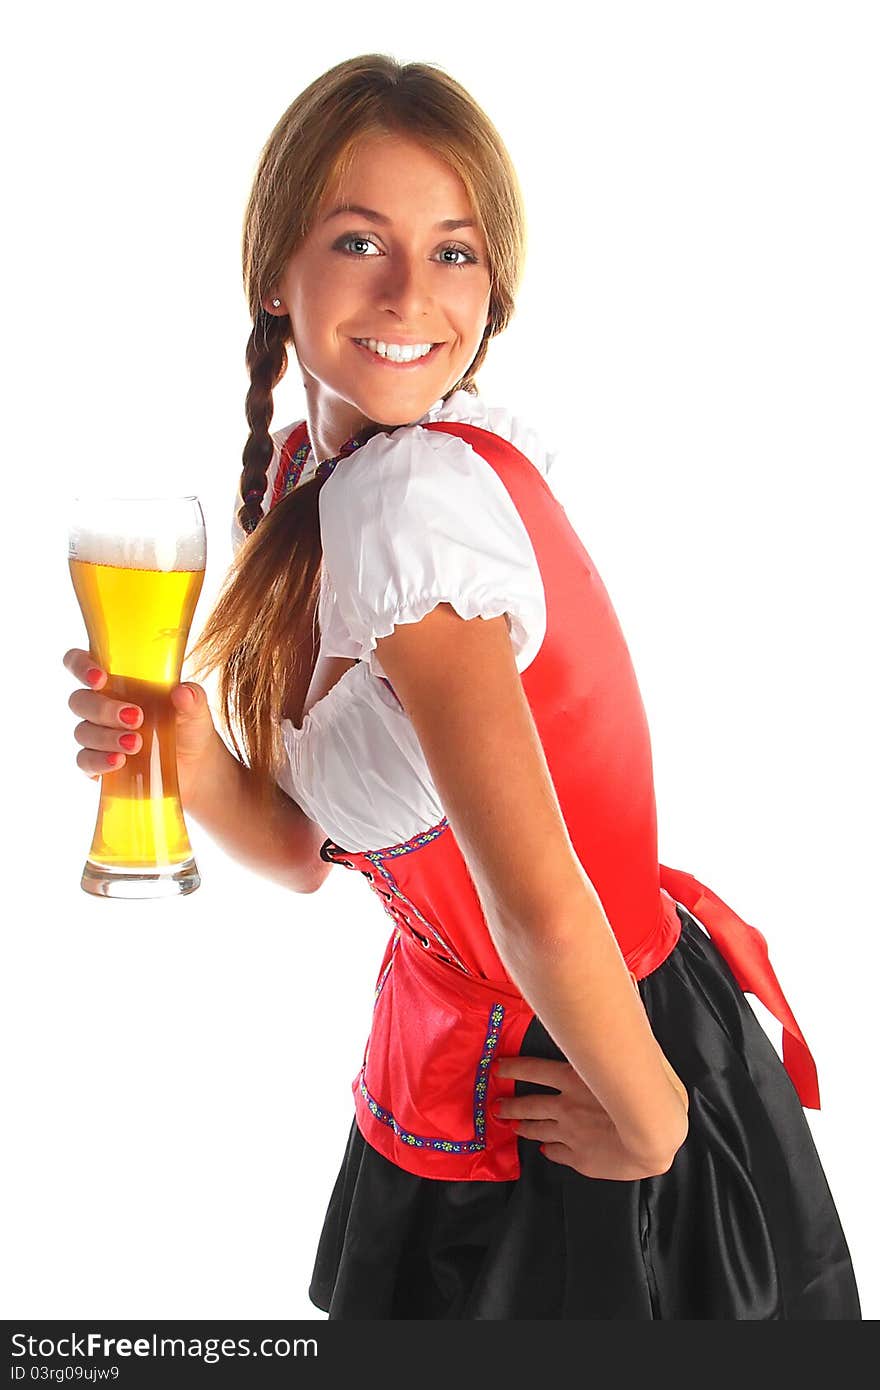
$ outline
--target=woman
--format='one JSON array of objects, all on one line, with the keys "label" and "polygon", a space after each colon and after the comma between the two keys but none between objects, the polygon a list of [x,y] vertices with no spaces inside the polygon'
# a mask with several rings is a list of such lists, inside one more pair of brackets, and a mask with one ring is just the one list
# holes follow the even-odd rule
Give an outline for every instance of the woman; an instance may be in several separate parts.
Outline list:
[{"label": "woman", "polygon": [[[332,1318],[860,1318],[848,1249],[801,1104],[819,1105],[813,1060],[771,968],[763,939],[693,878],[658,865],[649,736],[625,642],[601,580],[547,483],[550,460],[538,434],[513,413],[482,404],[474,381],[491,339],[511,321],[526,234],[518,181],[499,135],[469,94],[440,70],[369,54],[340,64],[311,84],[282,116],[262,152],[244,222],[244,278],[254,324],[246,354],[251,377],[232,573],[198,644],[203,669],[220,668],[223,718],[237,753],[236,724],[244,737],[248,766],[218,736],[201,686],[174,689],[183,806],[240,860],[301,892],[317,890],[335,862],[364,873],[394,923],[376,981],[373,1025],[353,1089],[356,1114],[320,1241],[309,1296]],[[99,693],[103,671],[72,697],[83,771],[108,776],[122,710]],[[302,375],[308,416],[272,437],[272,397],[292,343]],[[784,1068],[743,996],[751,988],[784,1023]],[[68,666],[89,681],[89,654],[70,652]]]}]

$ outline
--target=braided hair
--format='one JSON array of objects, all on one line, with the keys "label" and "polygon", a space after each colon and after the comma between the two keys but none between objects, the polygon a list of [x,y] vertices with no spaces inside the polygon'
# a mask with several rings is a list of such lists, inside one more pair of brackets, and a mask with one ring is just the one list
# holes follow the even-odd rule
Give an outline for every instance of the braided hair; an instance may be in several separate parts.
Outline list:
[{"label": "braided hair", "polygon": [[270,430],[273,413],[273,391],[285,373],[288,359],[287,342],[290,332],[289,315],[273,315],[261,308],[247,342],[246,361],[250,382],[245,401],[245,413],[250,432],[242,453],[243,465],[240,484],[242,505],[238,513],[238,521],[246,534],[252,533],[262,516],[262,502],[266,489],[267,473],[273,457],[273,446]]}]

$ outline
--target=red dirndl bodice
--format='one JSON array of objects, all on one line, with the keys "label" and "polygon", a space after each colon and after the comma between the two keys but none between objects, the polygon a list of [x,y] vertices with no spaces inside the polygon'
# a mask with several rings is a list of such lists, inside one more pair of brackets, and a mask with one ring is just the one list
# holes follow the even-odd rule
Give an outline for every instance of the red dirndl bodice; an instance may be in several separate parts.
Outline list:
[{"label": "red dirndl bodice", "polygon": [[[677,943],[681,928],[675,901],[699,919],[744,991],[752,992],[783,1026],[783,1061],[804,1106],[820,1108],[815,1064],[773,970],[764,937],[692,875],[659,864],[651,747],[646,717],[627,645],[604,585],[581,541],[540,471],[511,442],[466,422],[438,421],[421,426],[461,436],[495,469],[529,533],[544,584],[547,624],[543,645],[521,677],[573,846],[602,903],[631,975],[639,980],[662,964]],[[372,1024],[362,1064],[352,1084],[357,1123],[366,1141],[392,1161],[415,1175],[438,1178],[506,1180],[519,1177],[517,1138],[510,1125],[492,1116],[494,1101],[514,1094],[515,1082],[493,1074],[493,1057],[518,1053],[534,1012],[511,980],[495,948],[470,875],[451,828],[445,819],[404,843],[366,852],[325,841],[321,857],[362,872],[394,922],[377,978]],[[289,487],[289,466],[305,440],[305,423],[288,438],[273,491],[273,505]],[[520,850],[525,856],[540,851],[526,839]]]}]

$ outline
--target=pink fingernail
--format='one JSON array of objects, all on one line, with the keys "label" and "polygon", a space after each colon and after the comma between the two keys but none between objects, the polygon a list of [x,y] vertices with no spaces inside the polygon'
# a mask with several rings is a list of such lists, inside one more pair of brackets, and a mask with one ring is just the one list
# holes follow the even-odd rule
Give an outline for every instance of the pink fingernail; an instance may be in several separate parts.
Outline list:
[{"label": "pink fingernail", "polygon": [[86,678],[89,683],[94,686],[100,681],[103,674],[103,672],[96,668],[90,668],[86,674]]}]

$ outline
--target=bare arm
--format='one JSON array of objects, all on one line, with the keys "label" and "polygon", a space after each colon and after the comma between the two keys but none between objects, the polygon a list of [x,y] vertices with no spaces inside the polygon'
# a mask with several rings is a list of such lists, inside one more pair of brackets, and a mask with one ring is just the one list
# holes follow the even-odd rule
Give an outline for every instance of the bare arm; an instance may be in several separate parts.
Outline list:
[{"label": "bare arm", "polygon": [[[648,1162],[667,1165],[687,1134],[687,1111],[680,1087],[657,1042],[600,901],[573,849],[514,658],[505,618],[464,620],[444,602],[418,622],[401,624],[376,644],[381,663],[414,726],[447,817],[472,875],[494,944],[508,972],[581,1078],[604,1107],[629,1152]],[[528,841],[534,852],[523,856],[521,846]]]},{"label": "bare arm", "polygon": [[179,771],[180,792],[185,815],[193,817],[230,855],[248,868],[300,893],[314,893],[322,884],[333,867],[319,858],[319,851],[326,835],[281,788],[277,788],[277,800],[268,812],[259,806],[253,794],[253,775],[247,766],[238,760],[215,730],[211,743],[190,785],[183,769]]}]

